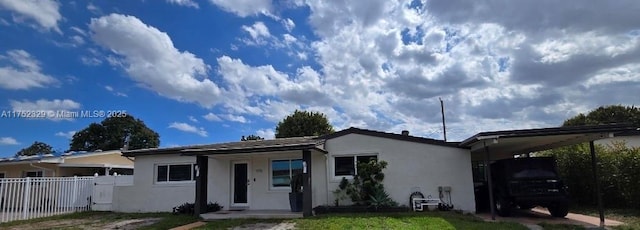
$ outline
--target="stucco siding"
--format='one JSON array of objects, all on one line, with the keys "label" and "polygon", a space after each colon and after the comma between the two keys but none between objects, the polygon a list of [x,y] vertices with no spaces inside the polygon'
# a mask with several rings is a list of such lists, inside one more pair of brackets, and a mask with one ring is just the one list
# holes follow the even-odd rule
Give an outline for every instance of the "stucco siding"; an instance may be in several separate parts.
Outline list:
[{"label": "stucco siding", "polygon": [[[0,172],[5,173],[5,178],[23,178],[24,172],[29,171],[43,171],[43,177],[62,176],[66,175],[60,175],[58,171],[58,167],[50,164],[34,163],[31,165],[25,162],[26,163],[14,164],[10,164],[0,165]],[[46,170],[41,169],[45,168]]]},{"label": "stucco siding", "polygon": [[334,156],[360,154],[377,155],[379,160],[388,161],[388,166],[384,171],[386,177],[383,182],[386,190],[392,199],[402,205],[409,205],[409,198],[412,188],[417,187],[426,196],[438,197],[438,186],[450,186],[452,199],[455,209],[474,212],[475,207],[470,154],[469,150],[435,145],[426,144],[355,134],[350,134],[328,140],[325,145],[329,153],[329,182],[327,188],[328,200],[332,205],[334,200],[332,191],[336,189],[341,177],[334,177]]},{"label": "stucco siding", "polygon": [[73,157],[69,157],[65,158],[64,163],[71,164],[103,164],[107,163],[113,165],[125,165],[132,166],[134,165],[133,161],[126,158],[121,155],[120,151],[111,153],[107,153],[100,155],[99,154],[91,156]]},{"label": "stucco siding", "polygon": [[194,203],[195,199],[195,181],[168,183],[156,183],[155,170],[157,164],[195,163],[195,157],[181,156],[177,154],[172,155],[142,156],[136,157],[134,180],[134,185],[130,186],[117,186],[114,188],[113,205],[114,211],[125,212],[171,212],[172,208],[186,202]]}]

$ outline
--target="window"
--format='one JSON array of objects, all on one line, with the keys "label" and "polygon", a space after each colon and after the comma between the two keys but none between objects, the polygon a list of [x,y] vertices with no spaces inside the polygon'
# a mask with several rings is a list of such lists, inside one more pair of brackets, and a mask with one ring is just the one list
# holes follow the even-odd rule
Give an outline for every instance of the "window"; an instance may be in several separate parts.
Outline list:
[{"label": "window", "polygon": [[284,160],[271,160],[271,187],[276,188],[290,188],[290,182],[292,177],[297,174],[302,173],[303,169],[303,164],[301,159],[288,159]]},{"label": "window", "polygon": [[24,177],[43,177],[43,171],[27,171],[25,172],[24,173]]},{"label": "window", "polygon": [[334,167],[335,171],[334,176],[352,176],[357,174],[357,164],[370,162],[372,160],[377,161],[377,155],[363,155],[361,156],[342,156],[334,158]]},{"label": "window", "polygon": [[191,181],[195,180],[195,164],[171,164],[169,165],[157,165],[156,176],[156,182],[170,182],[187,181]]},{"label": "window", "polygon": [[5,178],[6,177],[5,172],[0,172],[0,178]]}]

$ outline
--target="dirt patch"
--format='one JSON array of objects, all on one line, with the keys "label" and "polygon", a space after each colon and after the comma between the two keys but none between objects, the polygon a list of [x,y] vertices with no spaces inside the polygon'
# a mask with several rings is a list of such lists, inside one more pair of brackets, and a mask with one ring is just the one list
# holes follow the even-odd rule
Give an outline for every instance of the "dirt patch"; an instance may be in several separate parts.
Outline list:
[{"label": "dirt patch", "polygon": [[233,228],[233,230],[288,230],[295,229],[295,224],[293,223],[258,223],[254,224],[248,224]]},{"label": "dirt patch", "polygon": [[132,219],[106,223],[102,220],[98,219],[91,218],[87,219],[80,219],[58,220],[45,221],[36,223],[13,226],[8,228],[12,230],[24,230],[59,229],[61,228],[66,229],[74,229],[97,230],[134,230],[138,228],[156,223],[162,219],[160,218],[152,218]]}]

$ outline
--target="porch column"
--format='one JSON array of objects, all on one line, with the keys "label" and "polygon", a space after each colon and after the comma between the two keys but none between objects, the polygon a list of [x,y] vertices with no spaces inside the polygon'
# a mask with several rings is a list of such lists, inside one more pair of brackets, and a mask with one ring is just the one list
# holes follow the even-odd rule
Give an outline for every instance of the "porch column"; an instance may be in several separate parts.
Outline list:
[{"label": "porch column", "polygon": [[303,216],[306,217],[312,216],[312,187],[311,174],[312,176],[311,167],[312,163],[311,158],[311,152],[309,149],[305,149],[302,154],[303,166]]},{"label": "porch column", "polygon": [[493,191],[493,183],[491,173],[490,162],[491,162],[489,146],[486,145],[486,141],[482,144],[484,145],[485,157],[484,164],[485,174],[488,184],[487,183],[488,188],[489,202],[491,214],[491,220],[495,220],[496,213],[494,201],[495,199]]},{"label": "porch column", "polygon": [[208,164],[208,156],[196,156],[196,178],[195,200],[194,215],[198,216],[201,214],[206,212],[207,202],[207,186]]},{"label": "porch column", "polygon": [[596,153],[595,152],[594,141],[590,141],[589,146],[590,144],[590,148],[591,160],[593,176],[595,184],[595,190],[600,221],[600,227],[604,227],[605,225],[605,221],[603,207],[602,195],[601,190],[601,186],[598,174],[597,161]]}]

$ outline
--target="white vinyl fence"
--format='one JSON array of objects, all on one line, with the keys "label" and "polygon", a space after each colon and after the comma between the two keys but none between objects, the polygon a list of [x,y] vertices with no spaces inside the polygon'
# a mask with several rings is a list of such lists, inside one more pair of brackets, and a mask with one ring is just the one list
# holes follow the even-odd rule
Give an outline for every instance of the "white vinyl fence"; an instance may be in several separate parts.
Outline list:
[{"label": "white vinyl fence", "polygon": [[17,220],[22,220],[74,212],[91,210],[91,197],[94,184],[94,177],[41,177],[37,178],[4,178],[0,179],[0,222],[7,222]]}]

